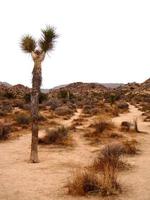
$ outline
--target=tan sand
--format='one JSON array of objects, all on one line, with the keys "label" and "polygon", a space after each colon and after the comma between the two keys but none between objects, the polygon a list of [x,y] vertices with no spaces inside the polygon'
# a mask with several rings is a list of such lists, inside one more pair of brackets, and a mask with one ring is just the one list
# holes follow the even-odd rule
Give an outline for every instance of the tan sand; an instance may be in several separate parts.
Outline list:
[{"label": "tan sand", "polygon": [[[76,200],[83,200],[87,199],[92,200],[105,199],[109,200],[113,199],[120,200],[150,200],[150,134],[139,134],[138,139],[141,143],[140,147],[142,151],[141,155],[130,158],[128,160],[136,166],[133,170],[121,174],[121,182],[127,191],[117,197],[102,198],[97,196],[87,197],[74,197],[66,195],[66,190],[64,187],[73,170],[79,168],[86,166],[93,160],[94,155],[93,151],[99,147],[90,146],[84,139],[81,132],[74,132],[74,137],[76,144],[75,148],[63,148],[51,146],[43,146],[39,147],[39,153],[40,163],[36,164],[28,163],[29,154],[30,152],[30,143],[31,135],[29,134],[23,136],[18,139],[1,143],[0,144],[0,200]],[[116,124],[118,124],[123,120],[131,120],[135,117],[139,117],[139,128],[144,131],[149,131],[150,125],[141,121],[141,112],[132,106],[130,106],[130,113],[125,114],[113,119]],[[77,119],[80,116],[81,110],[77,110],[79,111],[69,120],[64,123],[68,126],[71,123],[73,119]]]}]

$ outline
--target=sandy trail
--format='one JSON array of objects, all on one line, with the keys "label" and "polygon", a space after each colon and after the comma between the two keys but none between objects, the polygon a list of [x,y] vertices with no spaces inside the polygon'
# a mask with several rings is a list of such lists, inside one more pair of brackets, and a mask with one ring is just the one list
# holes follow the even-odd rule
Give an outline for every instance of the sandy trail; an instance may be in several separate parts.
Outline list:
[{"label": "sandy trail", "polygon": [[127,191],[118,198],[118,197],[113,199],[122,200],[150,200],[150,123],[144,122],[143,122],[141,114],[142,114],[138,109],[133,106],[130,105],[130,111],[129,113],[120,115],[120,116],[113,119],[114,122],[119,125],[122,121],[130,121],[132,122],[137,116],[140,131],[147,132],[147,134],[137,133],[137,137],[136,138],[140,144],[139,148],[140,148],[141,152],[140,155],[129,157],[129,162],[134,165],[134,168],[130,171],[126,172],[121,176],[121,180],[122,184],[126,187]]},{"label": "sandy trail", "polygon": [[[75,148],[63,148],[52,146],[39,146],[39,153],[40,163],[34,164],[28,163],[28,161],[30,150],[30,145],[31,135],[27,134],[15,140],[5,142],[0,144],[0,200],[53,200],[72,199],[72,197],[65,195],[65,190],[64,186],[67,182],[67,179],[70,175],[73,170],[87,165],[89,163],[90,157],[94,157],[92,151],[95,148],[90,148],[82,138],[83,137],[75,133],[74,138],[77,144]],[[67,120],[63,123],[66,127],[70,125],[74,119],[78,119],[81,113],[81,110],[77,110],[77,112],[71,119]]]},{"label": "sandy trail", "polygon": [[[82,136],[82,132],[77,131],[74,135],[74,138],[77,144],[75,148],[62,148],[50,146],[45,146],[39,147],[39,153],[40,163],[36,164],[28,163],[28,159],[30,150],[30,135],[28,134],[21,137],[15,140],[5,142],[0,144],[0,200],[73,200],[83,200],[88,199],[93,200],[104,199],[96,196],[90,197],[74,197],[66,195],[64,186],[71,174],[72,170],[86,166],[93,160],[93,151],[97,149],[87,143]],[[150,175],[149,171],[150,167],[150,134],[143,134],[137,138],[141,141],[142,154],[129,159],[136,167],[132,171],[126,172],[121,176],[121,182],[128,190],[128,192],[123,194],[116,198],[122,200],[150,200]],[[141,112],[131,106],[130,109],[131,113],[123,114],[113,120],[118,125],[123,119],[132,120],[135,116],[139,118],[140,129],[144,131],[149,131],[149,124],[141,121]],[[64,125],[69,126],[73,120],[79,118],[81,110],[78,111],[71,119],[66,121]],[[104,198],[107,199],[115,199],[115,197]]]}]

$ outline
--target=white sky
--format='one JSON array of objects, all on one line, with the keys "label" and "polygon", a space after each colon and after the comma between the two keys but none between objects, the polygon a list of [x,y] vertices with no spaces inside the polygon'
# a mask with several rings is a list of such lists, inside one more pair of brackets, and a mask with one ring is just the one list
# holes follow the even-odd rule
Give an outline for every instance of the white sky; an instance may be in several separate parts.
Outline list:
[{"label": "white sky", "polygon": [[29,55],[25,54],[20,50],[19,43],[22,36],[27,33],[31,34],[38,39],[40,36],[40,30],[49,24],[56,27],[57,32],[59,35],[54,51],[49,53],[43,64],[43,88],[50,88],[58,85],[76,81],[91,82],[130,82],[134,81],[141,82],[150,77],[150,0],[41,0],[5,0],[0,2],[0,23],[1,29],[0,36],[0,56],[1,60],[0,67],[0,81],[5,81],[14,84],[20,83],[31,87],[31,75],[33,64]]}]

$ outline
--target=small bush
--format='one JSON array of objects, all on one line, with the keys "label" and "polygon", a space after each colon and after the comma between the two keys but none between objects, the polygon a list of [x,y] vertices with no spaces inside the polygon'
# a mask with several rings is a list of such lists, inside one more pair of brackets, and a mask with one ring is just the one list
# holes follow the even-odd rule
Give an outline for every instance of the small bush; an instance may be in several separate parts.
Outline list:
[{"label": "small bush", "polygon": [[31,117],[29,115],[22,113],[23,114],[19,114],[16,118],[17,123],[21,125],[26,125],[30,124],[31,120]]},{"label": "small bush", "polygon": [[[39,102],[40,104],[43,103],[43,102],[48,100],[48,95],[45,93],[40,92],[39,97]],[[27,104],[31,102],[31,94],[30,93],[27,93],[24,95],[24,99]]]},{"label": "small bush", "polygon": [[112,124],[112,123],[104,121],[100,121],[100,122],[94,124],[95,132],[98,133],[103,133],[107,128],[107,130],[111,129],[113,125]]},{"label": "small bush", "polygon": [[99,171],[104,171],[106,165],[110,165],[112,168],[116,169],[120,168],[120,164],[121,164],[120,158],[124,153],[124,148],[122,144],[118,143],[114,143],[110,144],[104,147],[101,151],[101,152],[98,157],[94,160],[93,165],[94,169],[98,170]]},{"label": "small bush", "polygon": [[102,177],[103,177],[102,181],[103,191],[103,195],[110,195],[115,193],[118,191],[120,191],[120,187],[117,181],[118,171],[120,163],[121,163],[120,158],[124,151],[123,146],[118,143],[111,143],[113,144],[106,145],[101,151],[101,153],[99,157],[95,160],[94,165],[96,168],[97,166],[99,170],[102,171]]},{"label": "small bush", "polygon": [[0,109],[0,117],[3,117],[7,115],[7,112]]},{"label": "small bush", "polygon": [[60,90],[58,94],[57,95],[58,99],[61,98],[61,99],[70,100],[75,98],[74,94],[68,90]]},{"label": "small bush", "polygon": [[68,182],[70,183],[67,184],[68,192],[68,194],[73,195],[78,195],[82,196],[93,193],[96,193],[100,191],[101,186],[100,182],[98,178],[95,174],[88,171],[77,171],[73,176],[72,180]]},{"label": "small bush", "polygon": [[2,125],[1,123],[0,128],[0,140],[4,140],[8,139],[11,131],[11,129],[10,125],[4,125],[6,124]]},{"label": "small bush", "polygon": [[121,143],[123,143],[124,151],[125,154],[131,154],[132,155],[137,154],[138,150],[136,146],[137,146],[137,141],[133,139],[134,140],[126,140]]},{"label": "small bush", "polygon": [[126,131],[126,132],[130,131],[131,126],[130,122],[124,121],[121,123],[121,131]]},{"label": "small bush", "polygon": [[71,134],[70,136],[68,128],[63,127],[65,126],[60,126],[60,127],[52,129],[46,129],[46,134],[43,138],[39,139],[39,143],[42,144],[50,144],[65,145],[72,145]]},{"label": "small bush", "polygon": [[94,128],[94,131],[93,132],[89,132],[84,135],[85,137],[94,138],[100,137],[104,132],[104,131],[108,130],[106,131],[111,130],[114,128],[114,124],[112,122],[106,121],[100,121],[98,122],[97,122],[93,124],[90,125],[91,128]]},{"label": "small bush", "polygon": [[39,114],[38,119],[38,121],[46,121],[46,118],[41,114]]},{"label": "small bush", "polygon": [[11,112],[13,108],[12,105],[8,104],[4,104],[6,103],[0,105],[0,116],[4,116]]},{"label": "small bush", "polygon": [[9,99],[14,99],[15,97],[15,95],[11,92],[7,91],[4,95],[4,97],[8,98]]},{"label": "small bush", "polygon": [[68,115],[72,115],[74,112],[75,111],[71,109],[66,106],[61,106],[63,107],[59,107],[55,109],[55,113],[60,116]]},{"label": "small bush", "polygon": [[126,110],[128,110],[129,106],[129,104],[125,102],[119,102],[117,105],[119,109]]}]

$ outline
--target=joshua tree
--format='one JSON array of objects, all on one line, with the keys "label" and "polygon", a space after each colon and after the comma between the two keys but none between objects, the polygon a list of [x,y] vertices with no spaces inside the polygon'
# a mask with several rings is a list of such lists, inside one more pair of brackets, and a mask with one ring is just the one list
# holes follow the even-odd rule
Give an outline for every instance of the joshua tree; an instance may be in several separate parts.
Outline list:
[{"label": "joshua tree", "polygon": [[45,54],[49,51],[53,49],[54,43],[57,36],[55,32],[55,29],[49,26],[47,26],[46,29],[42,30],[42,36],[40,40],[39,40],[37,44],[35,40],[32,36],[28,35],[24,36],[21,41],[21,49],[26,53],[30,53],[32,57],[34,63],[34,67],[32,73],[33,77],[32,78],[32,87],[31,102],[31,106],[32,126],[32,134],[31,149],[31,153],[30,158],[31,162],[35,163],[39,162],[38,157],[38,122],[39,102],[39,98],[40,88],[42,80],[41,69],[41,64],[45,57]]}]

